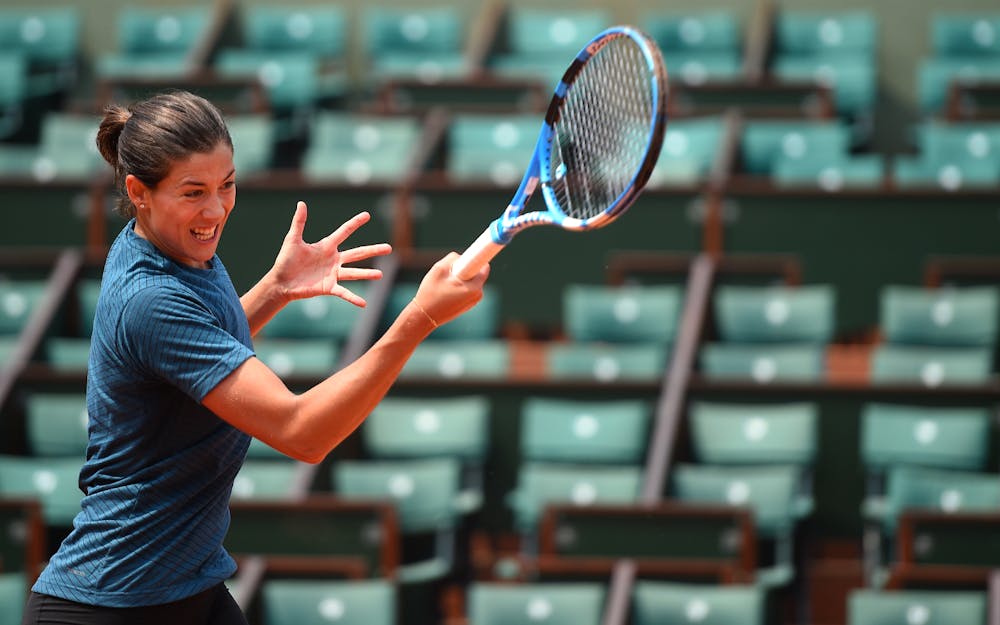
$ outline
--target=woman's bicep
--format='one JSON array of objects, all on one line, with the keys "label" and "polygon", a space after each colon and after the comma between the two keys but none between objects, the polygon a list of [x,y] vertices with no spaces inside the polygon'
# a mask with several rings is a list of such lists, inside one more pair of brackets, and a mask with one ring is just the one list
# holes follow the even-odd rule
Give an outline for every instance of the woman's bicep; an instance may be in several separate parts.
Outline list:
[{"label": "woman's bicep", "polygon": [[256,357],[251,357],[224,378],[204,396],[202,403],[214,413],[233,426],[296,459],[307,460],[298,448],[298,438],[295,433],[298,396],[287,388],[280,378]]}]

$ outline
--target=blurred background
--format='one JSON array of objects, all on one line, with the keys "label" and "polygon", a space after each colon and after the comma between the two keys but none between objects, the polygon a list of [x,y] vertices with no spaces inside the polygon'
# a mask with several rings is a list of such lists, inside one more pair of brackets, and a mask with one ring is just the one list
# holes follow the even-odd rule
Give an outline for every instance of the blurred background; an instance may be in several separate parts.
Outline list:
[{"label": "blurred background", "polygon": [[271,266],[298,199],[311,207],[306,239],[319,239],[361,209],[375,216],[350,243],[390,241],[396,252],[377,262],[385,279],[361,288],[370,305],[361,311],[341,301],[311,300],[291,304],[256,338],[256,353],[294,389],[305,389],[360,356],[406,303],[426,269],[446,251],[464,249],[509,202],[530,156],[552,88],[579,47],[608,25],[634,23],[657,40],[670,72],[669,121],[660,160],[646,191],[625,217],[608,228],[581,235],[543,228],[524,232],[495,261],[484,301],[421,345],[393,389],[356,433],[319,465],[295,463],[256,441],[234,487],[228,547],[241,566],[229,585],[253,625],[328,623],[648,625],[654,623],[860,625],[1000,623],[1000,486],[997,451],[997,335],[1000,264],[1000,11],[995,2],[744,0],[365,2],[37,0],[3,1],[0,16],[0,624],[18,623],[27,587],[66,533],[80,504],[77,475],[86,453],[86,358],[105,250],[122,226],[110,172],[93,145],[102,108],[178,87],[206,96],[224,110],[235,146],[239,199],[219,252],[241,293]]}]

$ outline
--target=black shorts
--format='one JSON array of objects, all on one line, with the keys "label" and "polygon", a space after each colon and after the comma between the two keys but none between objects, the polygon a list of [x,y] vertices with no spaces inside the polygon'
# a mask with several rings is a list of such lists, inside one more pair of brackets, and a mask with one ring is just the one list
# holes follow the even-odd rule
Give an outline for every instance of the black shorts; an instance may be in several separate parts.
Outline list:
[{"label": "black shorts", "polygon": [[221,584],[186,599],[166,604],[146,607],[116,608],[88,605],[34,592],[30,594],[23,616],[22,625],[226,625],[247,625],[246,618],[224,584]]}]

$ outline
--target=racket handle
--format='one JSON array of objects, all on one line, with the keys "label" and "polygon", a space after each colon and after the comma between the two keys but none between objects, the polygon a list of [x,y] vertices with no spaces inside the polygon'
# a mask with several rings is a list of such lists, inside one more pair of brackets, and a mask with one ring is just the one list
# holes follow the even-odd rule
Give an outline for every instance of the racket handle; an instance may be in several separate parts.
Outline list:
[{"label": "racket handle", "polygon": [[451,273],[463,280],[468,280],[477,275],[481,268],[489,262],[504,246],[494,242],[488,227],[462,254],[452,266]]}]

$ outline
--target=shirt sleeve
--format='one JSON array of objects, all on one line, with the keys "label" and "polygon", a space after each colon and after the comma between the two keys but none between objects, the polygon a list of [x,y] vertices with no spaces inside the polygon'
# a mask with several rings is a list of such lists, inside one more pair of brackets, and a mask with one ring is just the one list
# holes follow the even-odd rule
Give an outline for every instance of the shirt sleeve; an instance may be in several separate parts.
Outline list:
[{"label": "shirt sleeve", "polygon": [[119,326],[118,338],[123,353],[139,369],[176,387],[199,403],[220,382],[254,354],[251,350],[224,328],[217,317],[194,294],[162,287],[150,287],[139,292],[126,304]]}]

